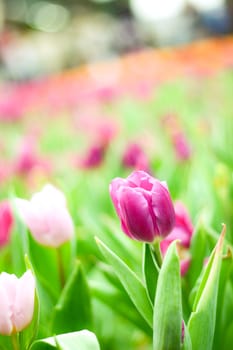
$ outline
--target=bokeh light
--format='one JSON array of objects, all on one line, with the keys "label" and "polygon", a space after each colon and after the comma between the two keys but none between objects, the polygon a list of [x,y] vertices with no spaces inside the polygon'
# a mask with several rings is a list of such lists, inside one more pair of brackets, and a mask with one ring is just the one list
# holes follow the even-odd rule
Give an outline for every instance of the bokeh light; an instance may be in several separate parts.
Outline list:
[{"label": "bokeh light", "polygon": [[61,5],[56,4],[45,1],[40,1],[31,5],[29,9],[27,17],[28,17],[28,23],[35,27],[37,29],[47,32],[54,32],[61,31],[66,26],[69,19],[69,12],[67,8]]},{"label": "bokeh light", "polygon": [[157,0],[130,0],[131,7],[134,14],[138,19],[143,20],[151,21],[154,20],[159,20],[168,19],[168,18],[177,16],[183,9],[186,3],[186,0],[174,0],[176,1],[170,0],[159,1]]}]

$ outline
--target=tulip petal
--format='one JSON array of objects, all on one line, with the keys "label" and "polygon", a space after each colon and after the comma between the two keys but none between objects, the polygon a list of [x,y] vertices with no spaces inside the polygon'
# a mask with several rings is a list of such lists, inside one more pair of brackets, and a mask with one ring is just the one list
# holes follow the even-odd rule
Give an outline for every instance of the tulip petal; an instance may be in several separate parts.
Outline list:
[{"label": "tulip petal", "polygon": [[34,194],[31,199],[31,203],[35,203],[40,206],[41,205],[43,206],[46,198],[49,203],[56,203],[61,205],[66,206],[66,199],[63,193],[51,184],[46,184],[40,192]]},{"label": "tulip petal", "polygon": [[120,206],[122,211],[123,219],[124,223],[135,239],[151,242],[154,238],[154,229],[153,222],[148,209],[148,202],[140,189],[138,190],[133,189],[129,188],[123,188],[120,194],[119,199]]},{"label": "tulip petal", "polygon": [[158,182],[157,182],[156,186],[154,186],[151,196],[152,196],[152,205],[154,214],[156,218],[156,222],[160,235],[164,236],[168,234],[172,229],[174,225],[175,219],[175,214],[174,209],[169,193],[165,187]]},{"label": "tulip petal", "polygon": [[25,328],[31,321],[33,316],[34,308],[35,286],[35,281],[33,275],[29,269],[17,282],[16,296],[15,301],[13,312],[13,316],[12,318],[14,326],[17,332],[18,332]]},{"label": "tulip petal", "polygon": [[73,221],[67,209],[65,197],[62,192],[53,186],[48,184],[39,192],[33,195],[31,200],[29,201],[18,199],[16,203],[17,207],[18,207],[22,217],[26,224],[29,228],[34,239],[41,244],[52,247],[57,247],[73,237],[74,232]]},{"label": "tulip petal", "polygon": [[128,184],[129,182],[130,187],[138,187],[147,190],[147,191],[151,191],[154,181],[158,181],[151,176],[145,172],[140,170],[139,171],[135,171],[127,178]]},{"label": "tulip petal", "polygon": [[4,274],[6,273],[1,273],[0,278],[0,334],[5,335],[10,335],[13,329],[12,321],[11,320],[12,314],[11,307],[9,299],[9,297],[5,288],[5,279],[6,281]]},{"label": "tulip petal", "polygon": [[119,216],[120,216],[119,201],[118,194],[118,190],[119,190],[121,186],[125,186],[126,185],[126,181],[120,178],[115,178],[110,184],[109,189],[110,195],[114,205],[116,211],[118,215]]},{"label": "tulip petal", "polygon": [[190,218],[187,210],[181,201],[176,201],[174,206],[175,210],[176,218],[175,226],[178,227],[182,228],[184,230],[189,234],[190,238],[191,238],[193,231],[193,225]]}]

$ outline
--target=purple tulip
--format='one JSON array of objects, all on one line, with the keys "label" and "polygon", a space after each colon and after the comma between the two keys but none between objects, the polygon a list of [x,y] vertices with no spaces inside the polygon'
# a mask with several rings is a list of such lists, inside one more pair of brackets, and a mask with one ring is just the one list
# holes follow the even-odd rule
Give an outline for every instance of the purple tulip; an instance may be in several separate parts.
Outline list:
[{"label": "purple tulip", "polygon": [[165,183],[158,180],[143,171],[134,171],[127,179],[117,178],[113,179],[110,185],[110,194],[117,213],[121,221],[121,225],[123,232],[127,234],[130,238],[147,242],[152,242],[156,236],[165,236],[172,230],[175,220],[175,213],[169,192]]}]

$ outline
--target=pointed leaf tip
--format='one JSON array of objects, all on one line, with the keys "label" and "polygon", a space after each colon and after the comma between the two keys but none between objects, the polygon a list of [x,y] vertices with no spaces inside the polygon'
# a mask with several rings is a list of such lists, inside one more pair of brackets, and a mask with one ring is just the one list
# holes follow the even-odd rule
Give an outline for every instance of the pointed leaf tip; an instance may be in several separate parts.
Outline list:
[{"label": "pointed leaf tip", "polygon": [[219,240],[218,241],[216,247],[216,252],[220,252],[222,248],[223,242],[225,237],[226,231],[226,224],[223,223],[222,225],[222,229]]}]

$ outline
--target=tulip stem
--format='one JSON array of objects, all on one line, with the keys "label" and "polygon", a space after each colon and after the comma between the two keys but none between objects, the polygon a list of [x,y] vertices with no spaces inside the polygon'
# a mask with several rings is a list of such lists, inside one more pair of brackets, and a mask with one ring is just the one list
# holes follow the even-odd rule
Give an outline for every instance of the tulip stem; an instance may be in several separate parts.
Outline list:
[{"label": "tulip stem", "polygon": [[18,335],[18,333],[13,333],[15,334],[12,334],[11,338],[12,342],[13,350],[20,350],[19,340]]},{"label": "tulip stem", "polygon": [[57,255],[58,269],[59,276],[61,288],[62,290],[65,284],[65,275],[64,268],[62,260],[62,256],[60,248],[57,248],[56,251],[57,251]]},{"label": "tulip stem", "polygon": [[156,239],[153,244],[155,258],[158,265],[160,268],[162,265],[162,256],[160,248],[160,239]]}]

